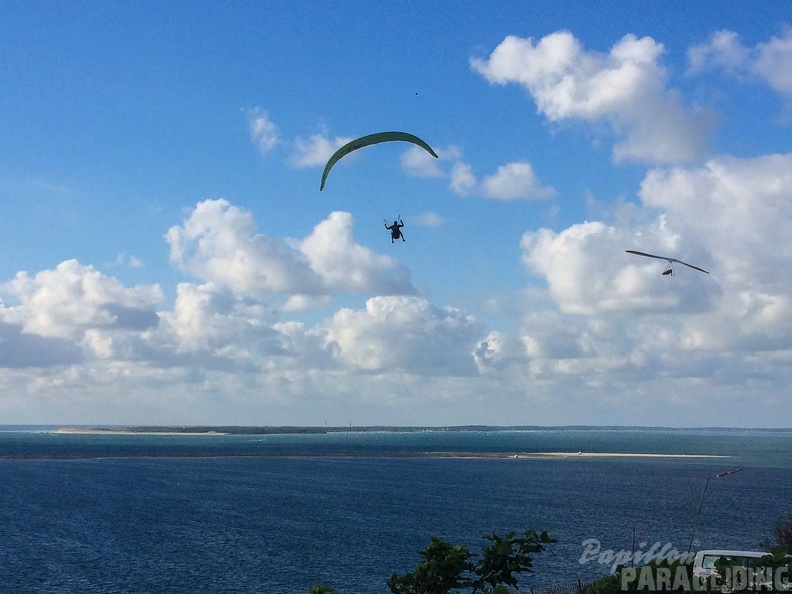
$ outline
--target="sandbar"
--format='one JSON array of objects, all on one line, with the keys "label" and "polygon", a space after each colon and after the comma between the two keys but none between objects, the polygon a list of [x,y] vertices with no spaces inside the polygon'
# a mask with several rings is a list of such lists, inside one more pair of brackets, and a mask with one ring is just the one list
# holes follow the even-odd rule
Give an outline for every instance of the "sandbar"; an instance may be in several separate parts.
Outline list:
[{"label": "sandbar", "polygon": [[722,455],[690,454],[671,454],[649,453],[619,453],[597,452],[538,452],[534,453],[523,453],[510,455],[514,458],[549,457],[558,457],[562,458],[569,457],[632,457],[655,458],[726,458],[730,456]]}]

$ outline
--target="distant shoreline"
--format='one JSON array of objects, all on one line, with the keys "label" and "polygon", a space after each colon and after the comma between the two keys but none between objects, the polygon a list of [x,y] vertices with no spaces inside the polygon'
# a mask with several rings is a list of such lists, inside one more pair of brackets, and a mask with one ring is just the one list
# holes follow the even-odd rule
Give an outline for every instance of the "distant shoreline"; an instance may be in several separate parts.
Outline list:
[{"label": "distant shoreline", "polygon": [[46,424],[40,425],[0,424],[0,434],[7,432],[64,433],[117,433],[190,435],[195,434],[258,435],[306,434],[311,435],[342,433],[432,433],[442,432],[487,433],[518,432],[592,432],[596,433],[623,432],[631,433],[656,432],[673,434],[691,431],[709,433],[731,433],[738,434],[754,432],[766,434],[786,434],[792,432],[792,427],[727,427],[717,426],[705,427],[693,426],[689,427],[597,425],[452,425],[430,426],[382,425],[262,425],[134,425],[123,424],[94,425],[81,423],[76,425]]},{"label": "distant shoreline", "polygon": [[[714,459],[731,457],[726,455],[671,453],[611,452],[514,452],[475,452],[453,451],[432,452],[426,451],[397,451],[387,452],[335,452],[331,451],[309,452],[270,451],[258,452],[206,452],[172,451],[141,453],[85,453],[75,452],[65,453],[0,455],[0,459],[85,459],[108,458],[169,458],[244,457],[285,457],[390,458],[444,458],[467,459],[536,459],[559,458],[649,458],[682,459]],[[310,433],[320,432],[319,428],[267,427],[236,427],[240,433],[223,431],[224,427],[188,427],[63,427],[52,430],[53,434],[67,435],[148,436],[222,436],[243,434],[252,435],[268,435],[290,433],[294,429]]]},{"label": "distant shoreline", "polygon": [[65,459],[162,458],[215,458],[238,457],[287,458],[399,458],[467,459],[483,459],[498,460],[515,459],[580,458],[651,458],[718,459],[731,457],[726,455],[635,453],[587,452],[439,452],[407,452],[401,451],[381,452],[210,452],[178,452],[118,453],[86,453],[74,452],[64,453],[0,455],[0,459],[21,459],[28,460]]},{"label": "distant shoreline", "polygon": [[103,429],[99,428],[93,429],[64,427],[51,432],[58,434],[104,435],[179,435],[194,436],[199,435],[203,436],[228,435],[227,433],[214,431],[150,431],[122,429]]},{"label": "distant shoreline", "polygon": [[[653,426],[606,426],[569,425],[555,426],[521,425],[470,425],[424,426],[354,425],[343,426],[315,425],[175,425],[80,425],[62,425],[36,426],[39,432],[103,432],[157,434],[202,434],[206,433],[234,435],[311,434],[352,433],[405,433],[448,432],[546,432],[567,431],[590,432],[666,432],[673,433],[691,431],[740,433],[752,432],[773,433],[786,433],[792,431],[792,427],[773,427],[753,428],[731,427],[675,427]],[[6,427],[24,428],[25,425],[0,425],[0,432]]]}]

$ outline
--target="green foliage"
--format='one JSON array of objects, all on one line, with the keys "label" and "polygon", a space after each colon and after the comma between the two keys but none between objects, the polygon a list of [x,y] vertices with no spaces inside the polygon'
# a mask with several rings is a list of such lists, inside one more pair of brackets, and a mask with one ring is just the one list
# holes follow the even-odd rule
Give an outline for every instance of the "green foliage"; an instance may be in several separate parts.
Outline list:
[{"label": "green foliage", "polygon": [[788,511],[786,517],[777,523],[774,532],[776,543],[784,552],[792,554],[792,511]]},{"label": "green foliage", "polygon": [[531,529],[518,538],[513,531],[501,536],[495,533],[483,537],[487,542],[478,558],[465,546],[452,544],[433,535],[430,543],[420,554],[423,560],[414,571],[400,576],[394,573],[387,584],[393,594],[446,594],[452,592],[468,591],[472,594],[509,594],[507,586],[516,588],[518,584],[517,575],[533,571],[533,561],[531,555],[544,551],[547,544],[555,542],[546,532],[538,533]]},{"label": "green foliage", "polygon": [[464,576],[475,569],[474,564],[470,561],[472,554],[465,546],[452,544],[433,535],[430,542],[424,550],[418,554],[424,559],[413,572],[400,576],[394,572],[388,582],[388,586],[393,594],[445,594],[455,589],[469,587],[471,581]]},{"label": "green foliage", "polygon": [[618,566],[616,574],[605,577],[595,582],[591,587],[590,594],[620,594],[622,591],[620,584],[621,584],[621,571],[624,566]]},{"label": "green foliage", "polygon": [[488,586],[494,588],[499,585],[506,585],[516,588],[518,584],[516,574],[533,572],[532,554],[543,552],[545,545],[555,542],[544,532],[538,534],[535,530],[525,531],[523,538],[516,538],[513,531],[500,538],[496,533],[482,537],[491,543],[483,548],[481,559],[474,572],[478,577],[474,582],[474,590]]},{"label": "green foliage", "polygon": [[[528,529],[519,538],[513,530],[501,536],[496,533],[482,537],[486,542],[479,555],[472,553],[467,546],[454,544],[432,535],[429,545],[419,553],[422,560],[414,571],[401,575],[393,573],[388,581],[391,594],[445,594],[466,592],[470,594],[508,594],[519,586],[517,576],[533,572],[533,555],[543,552],[548,544],[556,542],[545,533]],[[587,594],[629,594],[645,592],[701,591],[696,579],[692,577],[692,563],[676,559],[656,559],[639,568],[618,567],[615,574],[601,579],[586,589]],[[792,510],[776,526],[773,540],[763,544],[772,551],[758,563],[755,569],[786,567],[788,576],[792,574]],[[715,592],[729,592],[732,586],[734,563],[722,558],[716,562],[715,569],[722,578]],[[313,587],[308,594],[335,594],[335,589],[328,587]],[[757,582],[749,584],[749,588],[766,589],[771,585]],[[792,591],[792,587],[781,587],[786,592]],[[715,588],[715,583],[708,583],[709,588]]]},{"label": "green foliage", "polygon": [[782,546],[771,547],[770,554],[762,558],[760,566],[766,567],[764,566],[772,567],[789,567],[791,572],[790,564],[792,564],[792,551]]},{"label": "green foliage", "polygon": [[782,546],[772,548],[770,553],[751,566],[747,569],[735,562],[722,557],[716,561],[715,568],[721,578],[723,592],[748,589],[753,590],[775,591],[775,585],[776,571],[782,568],[786,570],[780,575],[785,575],[787,582],[786,586],[781,585],[781,591],[792,591],[792,586],[788,581],[792,571],[792,558]]},{"label": "green foliage", "polygon": [[759,545],[764,549],[771,550],[775,548],[781,548],[785,553],[792,554],[792,509],[790,509],[783,518],[778,521],[775,526],[772,539],[764,541]]}]

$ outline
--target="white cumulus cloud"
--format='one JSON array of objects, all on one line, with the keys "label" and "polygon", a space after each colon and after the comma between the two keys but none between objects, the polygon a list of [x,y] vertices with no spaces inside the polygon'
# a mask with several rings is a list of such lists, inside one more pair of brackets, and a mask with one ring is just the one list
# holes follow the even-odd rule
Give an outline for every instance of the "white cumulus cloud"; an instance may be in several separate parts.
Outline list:
[{"label": "white cumulus cloud", "polygon": [[792,27],[786,26],[781,36],[774,36],[766,42],[757,43],[754,47],[746,47],[741,41],[738,34],[732,31],[722,30],[713,34],[707,43],[693,47],[688,51],[689,71],[693,73],[715,69],[743,78],[752,78],[766,84],[788,101],[792,100]]},{"label": "white cumulus cloud", "polygon": [[477,181],[471,166],[467,163],[459,162],[453,166],[450,177],[450,189],[456,194],[462,196],[467,196],[476,188]]},{"label": "white cumulus cloud", "polygon": [[410,282],[408,270],[397,265],[393,259],[388,256],[376,254],[367,248],[355,243],[352,232],[353,218],[351,214],[343,212],[332,212],[328,218],[317,225],[312,234],[299,243],[299,249],[319,278],[325,291],[330,292],[343,292],[383,294],[407,294],[416,292]]},{"label": "white cumulus cloud", "polygon": [[[647,383],[661,378],[669,393],[687,394],[689,403],[695,390],[708,390],[711,399],[738,398],[745,390],[777,400],[790,376],[789,363],[792,359],[792,300],[786,272],[792,268],[792,251],[786,238],[792,225],[792,154],[743,159],[720,156],[699,167],[657,168],[648,173],[641,186],[642,207],[627,209],[612,224],[596,221],[576,224],[557,232],[545,229],[525,233],[522,240],[523,259],[529,270],[543,279],[556,310],[541,305],[523,316],[519,337],[527,349],[529,377],[574,380],[576,388],[627,394],[652,393]],[[664,262],[623,253],[625,247],[681,259],[711,270],[711,276],[675,264],[676,277],[661,277]]]},{"label": "white cumulus cloud", "polygon": [[484,327],[472,316],[458,309],[434,306],[419,297],[373,297],[367,301],[365,310],[341,309],[326,324],[327,340],[337,345],[339,358],[352,368],[373,372],[399,370],[432,375],[469,375],[477,373],[473,353]]},{"label": "white cumulus cloud", "polygon": [[249,130],[251,140],[257,147],[261,154],[265,154],[271,152],[277,145],[280,141],[278,128],[276,124],[271,120],[267,111],[260,108],[254,108],[247,111],[248,116]]},{"label": "white cumulus cloud", "polygon": [[580,42],[568,31],[558,31],[539,40],[509,36],[500,43],[487,59],[471,59],[471,67],[493,84],[518,84],[526,88],[536,103],[539,112],[552,122],[573,119],[594,123],[607,123],[620,140],[613,149],[614,159],[654,163],[674,163],[696,160],[706,152],[713,119],[709,114],[685,107],[678,92],[668,87],[668,71],[659,61],[666,49],[650,37],[639,38],[631,34],[626,35],[605,54],[584,50]]},{"label": "white cumulus cloud", "polygon": [[781,272],[792,263],[792,246],[788,240],[792,221],[792,154],[778,154],[748,159],[722,156],[711,160],[701,167],[660,169],[650,171],[641,185],[640,195],[644,204],[665,210],[668,218],[690,229],[691,235],[704,244],[715,260],[719,279],[743,288],[762,287],[777,291],[786,291],[787,281]]},{"label": "white cumulus cloud", "polygon": [[552,198],[556,193],[553,187],[542,184],[535,174],[531,164],[526,162],[515,162],[498,167],[497,172],[484,178],[481,183],[482,192],[486,197],[501,200],[538,199]]},{"label": "white cumulus cloud", "polygon": [[346,292],[378,294],[407,294],[415,292],[407,270],[397,265],[391,257],[376,254],[355,242],[352,232],[353,218],[349,213],[335,212],[316,226],[312,234],[300,241],[254,233],[256,225],[252,213],[234,206],[224,199],[199,202],[180,225],[172,227],[166,236],[171,252],[171,260],[177,268],[202,280],[224,286],[244,294],[278,293],[307,296]]},{"label": "white cumulus cloud", "polygon": [[170,246],[170,260],[177,268],[202,280],[226,286],[245,293],[263,292],[284,293],[294,292],[315,293],[321,291],[319,279],[305,259],[284,240],[255,233],[256,225],[252,213],[231,205],[227,200],[220,199],[200,201],[181,224],[170,228],[165,237]]},{"label": "white cumulus cloud", "polygon": [[410,175],[414,177],[443,177],[444,173],[438,164],[438,160],[421,147],[417,146],[412,146],[400,156],[401,164],[404,170]]},{"label": "white cumulus cloud", "polygon": [[200,285],[181,283],[177,286],[177,294],[172,312],[163,313],[159,341],[170,342],[175,353],[186,353],[207,351],[219,356],[234,358],[253,358],[266,354],[277,354],[281,351],[276,331],[271,328],[276,321],[276,315],[263,304],[253,301],[237,298],[227,291],[208,283]]},{"label": "white cumulus cloud", "polygon": [[441,227],[445,222],[441,216],[431,210],[412,217],[412,223],[419,226],[434,228]]},{"label": "white cumulus cloud", "polygon": [[465,162],[457,161],[451,171],[449,188],[456,194],[462,196],[476,195],[485,198],[504,201],[517,200],[537,200],[553,198],[558,193],[552,186],[544,184],[535,173],[532,165],[527,162],[512,162],[498,167],[495,173],[485,176],[480,182],[476,177],[471,166]]},{"label": "white cumulus cloud", "polygon": [[15,297],[19,302],[18,306],[0,307],[0,320],[13,324],[19,324],[25,331],[43,336],[64,338],[81,336],[86,329],[97,327],[143,329],[156,325],[158,321],[155,306],[164,299],[160,286],[152,285],[127,288],[114,278],[105,276],[90,266],[85,266],[72,259],[61,263],[54,270],[44,270],[30,277],[26,272],[18,272],[14,279],[0,286],[1,291]]},{"label": "white cumulus cloud", "polygon": [[324,166],[333,153],[342,146],[354,139],[350,137],[340,137],[330,138],[322,133],[311,135],[308,139],[297,138],[294,143],[294,150],[290,160],[294,167],[303,168]]},{"label": "white cumulus cloud", "polygon": [[661,261],[638,257],[625,253],[625,249],[634,249],[700,263],[706,254],[699,245],[685,245],[680,234],[672,229],[662,217],[652,224],[631,228],[615,227],[598,221],[576,224],[560,232],[545,229],[524,233],[522,240],[523,260],[530,270],[542,276],[546,281],[550,293],[563,312],[590,315],[598,312],[635,310],[656,311],[692,311],[707,308],[717,289],[710,279],[693,277],[689,282],[670,284],[667,277],[660,276],[664,266]]}]

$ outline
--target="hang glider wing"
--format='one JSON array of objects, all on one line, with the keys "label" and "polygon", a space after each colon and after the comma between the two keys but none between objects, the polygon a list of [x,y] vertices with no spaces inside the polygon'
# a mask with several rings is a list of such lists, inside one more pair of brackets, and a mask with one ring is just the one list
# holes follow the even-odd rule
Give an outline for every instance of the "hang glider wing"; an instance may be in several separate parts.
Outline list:
[{"label": "hang glider wing", "polygon": [[628,253],[641,256],[658,259],[671,263],[679,263],[691,268],[707,274],[709,274],[709,272],[701,268],[691,264],[685,262],[678,259],[662,256],[655,255],[639,251],[633,250],[624,250]]}]

